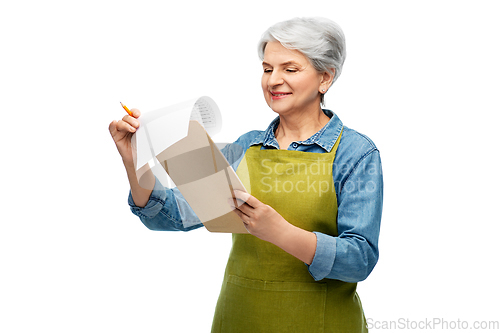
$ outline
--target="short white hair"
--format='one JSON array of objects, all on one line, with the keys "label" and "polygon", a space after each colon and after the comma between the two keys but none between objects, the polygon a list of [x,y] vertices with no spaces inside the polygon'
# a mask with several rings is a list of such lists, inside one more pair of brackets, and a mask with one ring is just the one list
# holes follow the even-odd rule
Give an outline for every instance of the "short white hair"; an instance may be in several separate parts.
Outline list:
[{"label": "short white hair", "polygon": [[[345,37],[343,32],[338,24],[326,18],[318,17],[311,17],[309,18],[295,18],[285,21],[277,23],[266,30],[259,41],[258,48],[258,53],[261,60],[264,60],[264,53],[267,43],[275,41],[279,41],[285,48],[296,50],[302,53],[311,63],[319,73],[328,72],[333,75],[332,67],[335,69],[332,85],[340,75],[346,56]],[[324,94],[321,97],[321,103],[324,104]]]}]

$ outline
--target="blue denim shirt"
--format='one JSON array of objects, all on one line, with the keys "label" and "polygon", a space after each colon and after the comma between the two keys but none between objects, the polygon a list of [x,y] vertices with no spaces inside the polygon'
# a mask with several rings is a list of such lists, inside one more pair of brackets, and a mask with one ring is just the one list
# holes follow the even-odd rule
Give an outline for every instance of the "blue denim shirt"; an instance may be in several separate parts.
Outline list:
[{"label": "blue denim shirt", "polygon": [[[308,267],[309,272],[316,281],[326,278],[352,282],[362,281],[371,273],[379,257],[378,242],[382,212],[383,182],[380,154],[374,143],[366,136],[344,126],[341,121],[332,111],[324,109],[324,113],[332,119],[323,128],[305,141],[292,142],[287,150],[321,153],[329,152],[333,147],[342,129],[342,135],[333,165],[333,179],[337,197],[338,211],[337,221],[338,237],[315,232],[317,239],[316,251],[312,263]],[[129,194],[129,204],[133,213],[139,217],[146,227],[152,230],[189,231],[203,226],[197,217],[177,189],[166,189],[157,181],[147,204],[144,208],[137,207]],[[221,150],[235,171],[246,151],[252,145],[262,144],[262,149],[280,149],[274,133],[279,121],[278,116],[265,131],[251,131],[241,136],[238,140]]]}]

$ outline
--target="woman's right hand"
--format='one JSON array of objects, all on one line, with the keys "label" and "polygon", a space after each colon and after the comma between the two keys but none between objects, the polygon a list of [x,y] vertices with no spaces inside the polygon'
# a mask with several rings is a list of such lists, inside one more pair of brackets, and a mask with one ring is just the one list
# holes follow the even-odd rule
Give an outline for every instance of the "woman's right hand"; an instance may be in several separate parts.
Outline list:
[{"label": "woman's right hand", "polygon": [[110,133],[122,158],[124,164],[133,164],[133,158],[131,140],[132,135],[136,131],[140,124],[137,118],[139,118],[141,114],[138,109],[131,109],[132,115],[125,115],[121,120],[117,121],[115,120],[110,123],[109,128]]}]

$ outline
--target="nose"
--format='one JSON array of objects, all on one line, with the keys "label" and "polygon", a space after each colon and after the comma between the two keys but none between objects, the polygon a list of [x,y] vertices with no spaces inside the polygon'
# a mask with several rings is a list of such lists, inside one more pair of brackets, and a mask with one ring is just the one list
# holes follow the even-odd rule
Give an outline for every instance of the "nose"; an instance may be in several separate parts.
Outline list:
[{"label": "nose", "polygon": [[273,71],[272,71],[268,78],[268,82],[267,83],[270,88],[276,87],[283,84],[284,82],[283,78],[280,73],[279,71],[275,70]]}]

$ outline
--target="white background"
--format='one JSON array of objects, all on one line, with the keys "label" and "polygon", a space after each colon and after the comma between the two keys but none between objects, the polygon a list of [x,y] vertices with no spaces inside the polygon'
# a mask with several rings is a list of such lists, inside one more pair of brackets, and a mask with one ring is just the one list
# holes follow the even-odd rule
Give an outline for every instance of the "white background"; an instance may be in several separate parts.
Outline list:
[{"label": "white background", "polygon": [[224,120],[222,133],[213,139],[218,142],[230,142],[251,129],[265,129],[275,115],[265,104],[260,88],[261,68],[255,46],[264,30],[276,22],[298,16],[328,16],[343,27],[347,40],[347,59],[341,76],[326,96],[327,107],[335,111],[345,124],[371,137],[381,151],[385,182],[385,199],[380,244],[380,261],[368,279],[358,285],[366,315],[372,323],[405,319],[413,321],[440,319],[448,321],[500,320],[497,303],[500,296],[498,267],[499,199],[497,122],[500,64],[498,1],[250,1],[244,4],[227,1],[4,1],[0,6],[0,87],[1,123],[0,332],[209,332],[230,244],[230,236],[199,230],[188,233],[151,232],[128,210],[126,173],[108,131],[108,123],[125,115],[118,102],[147,111],[203,95],[211,96],[219,105]]}]

